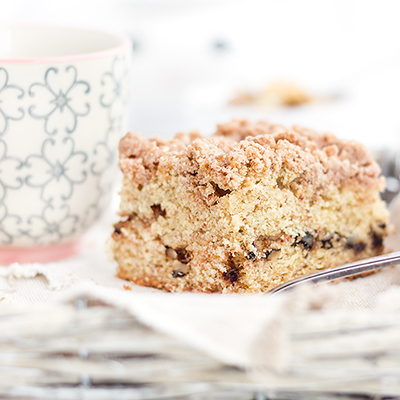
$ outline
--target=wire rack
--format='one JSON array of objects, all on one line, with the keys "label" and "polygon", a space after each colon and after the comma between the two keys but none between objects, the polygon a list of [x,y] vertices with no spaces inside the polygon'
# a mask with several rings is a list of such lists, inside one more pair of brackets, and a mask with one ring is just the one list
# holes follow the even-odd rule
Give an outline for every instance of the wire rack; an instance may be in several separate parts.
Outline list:
[{"label": "wire rack", "polygon": [[[141,399],[145,400],[170,399],[247,399],[251,400],[284,399],[400,399],[400,323],[390,314],[371,319],[368,314],[351,318],[347,315],[311,313],[294,318],[288,329],[291,353],[287,370],[279,373],[263,370],[249,372],[226,365],[179,341],[149,328],[124,311],[99,304],[91,304],[81,297],[74,304],[22,307],[8,306],[3,309],[0,321],[0,398],[33,399],[120,399]],[[382,394],[382,382],[387,382],[387,393]],[[360,352],[360,342],[366,343]],[[388,340],[380,340],[383,334]]]}]

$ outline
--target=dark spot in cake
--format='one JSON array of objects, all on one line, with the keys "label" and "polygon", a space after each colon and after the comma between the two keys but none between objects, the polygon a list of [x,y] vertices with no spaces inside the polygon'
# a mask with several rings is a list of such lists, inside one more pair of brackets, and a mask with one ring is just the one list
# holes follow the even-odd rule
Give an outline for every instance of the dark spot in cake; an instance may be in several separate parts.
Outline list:
[{"label": "dark spot in cake", "polygon": [[314,241],[314,237],[310,233],[306,233],[306,235],[302,238],[300,242],[305,248],[310,249],[312,248]]},{"label": "dark spot in cake", "polygon": [[380,221],[380,222],[377,223],[377,226],[382,229],[385,229],[386,227],[386,223]]},{"label": "dark spot in cake", "polygon": [[137,214],[135,213],[131,213],[127,218],[128,221],[130,221],[136,217],[137,217]]},{"label": "dark spot in cake", "polygon": [[220,197],[222,197],[231,193],[233,191],[229,190],[225,190],[219,187],[217,184],[213,183],[212,184],[212,185],[214,189],[216,194]]},{"label": "dark spot in cake", "polygon": [[121,229],[124,225],[124,221],[121,221],[113,225],[114,229],[114,233],[118,234],[118,235],[122,233]]},{"label": "dark spot in cake", "polygon": [[172,277],[174,278],[178,278],[183,277],[187,274],[180,270],[174,270],[172,273]]},{"label": "dark spot in cake", "polygon": [[286,186],[283,182],[283,176],[279,176],[277,179],[277,182],[276,180],[279,189],[282,190],[286,188]]},{"label": "dark spot in cake", "polygon": [[224,280],[229,282],[233,284],[234,283],[238,281],[240,277],[240,267],[235,264],[233,260],[230,260],[227,267],[226,271],[224,272],[222,276]]},{"label": "dark spot in cake", "polygon": [[366,243],[361,242],[355,245],[353,245],[353,249],[357,252],[362,252],[366,247]]},{"label": "dark spot in cake", "polygon": [[383,237],[382,235],[377,233],[373,231],[371,233],[372,241],[372,245],[374,249],[381,249],[383,246]]},{"label": "dark spot in cake", "polygon": [[138,189],[140,192],[143,188],[143,185],[141,184],[138,185]]},{"label": "dark spot in cake", "polygon": [[231,193],[231,190],[225,190],[221,189],[218,185],[216,188],[216,192],[218,195],[218,196],[222,197]]},{"label": "dark spot in cake", "polygon": [[328,238],[321,239],[321,247],[324,249],[331,249],[333,246],[333,242],[332,244],[333,238],[333,236],[329,236]]},{"label": "dark spot in cake", "polygon": [[303,248],[308,250],[312,249],[314,242],[314,237],[312,234],[308,233],[306,233],[306,235],[302,237],[300,236],[298,236],[296,237],[294,245],[296,246],[301,245],[303,246]]},{"label": "dark spot in cake", "polygon": [[272,260],[270,259],[274,257],[272,256],[276,254],[276,252],[280,252],[282,250],[280,249],[271,249],[266,251],[265,256],[266,260]]},{"label": "dark spot in cake", "polygon": [[223,273],[223,279],[231,283],[233,283],[239,280],[240,276],[239,270],[236,268],[231,268]]},{"label": "dark spot in cake", "polygon": [[162,209],[160,204],[154,204],[156,205],[152,205],[151,208],[154,214],[155,218],[157,218],[161,216],[164,217],[166,216],[166,211],[163,209]]},{"label": "dark spot in cake", "polygon": [[249,260],[254,259],[256,258],[256,254],[252,251],[251,251],[247,253],[246,258]]},{"label": "dark spot in cake", "polygon": [[346,249],[352,249],[357,253],[359,253],[365,250],[366,246],[366,243],[364,242],[360,242],[356,243],[348,242],[345,246]]},{"label": "dark spot in cake", "polygon": [[184,248],[177,248],[179,249],[175,249],[175,251],[177,255],[177,259],[182,263],[186,264],[190,262],[192,258],[192,254]]}]

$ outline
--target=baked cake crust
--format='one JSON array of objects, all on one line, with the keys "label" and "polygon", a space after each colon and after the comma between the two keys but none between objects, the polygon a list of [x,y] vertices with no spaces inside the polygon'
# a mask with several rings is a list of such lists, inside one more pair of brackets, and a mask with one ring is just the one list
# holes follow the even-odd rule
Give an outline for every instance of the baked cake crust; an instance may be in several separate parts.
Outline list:
[{"label": "baked cake crust", "polygon": [[262,292],[300,275],[380,253],[382,249],[382,238],[387,234],[387,211],[378,194],[384,186],[379,167],[365,147],[356,142],[341,140],[331,134],[320,134],[308,129],[297,127],[290,129],[264,122],[254,123],[236,120],[219,126],[213,137],[203,138],[197,133],[177,134],[173,140],[143,139],[135,133],[129,133],[120,141],[120,166],[125,178],[121,194],[121,219],[109,243],[110,251],[119,264],[118,276],[136,283],[172,291],[241,292]]}]

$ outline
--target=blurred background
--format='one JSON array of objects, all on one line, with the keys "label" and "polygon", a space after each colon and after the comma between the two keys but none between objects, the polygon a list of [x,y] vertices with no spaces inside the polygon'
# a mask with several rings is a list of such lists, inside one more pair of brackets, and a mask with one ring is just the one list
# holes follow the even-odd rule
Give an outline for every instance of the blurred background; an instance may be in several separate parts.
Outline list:
[{"label": "blurred background", "polygon": [[216,123],[227,121],[232,118],[265,119],[286,125],[298,124],[324,131],[329,131],[343,138],[362,140],[368,147],[400,147],[400,2],[396,0],[125,0],[72,0],[66,1],[42,0],[0,0],[0,23],[34,23],[107,29],[126,33],[132,40],[132,68],[130,129],[148,136],[157,135],[165,139],[180,131],[198,130],[205,134],[213,133]]}]

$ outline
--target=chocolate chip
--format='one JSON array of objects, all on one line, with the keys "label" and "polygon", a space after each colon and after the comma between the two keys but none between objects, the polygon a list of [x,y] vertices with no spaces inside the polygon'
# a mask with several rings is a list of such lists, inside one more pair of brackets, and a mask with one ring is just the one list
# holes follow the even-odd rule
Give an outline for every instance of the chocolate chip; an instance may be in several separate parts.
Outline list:
[{"label": "chocolate chip", "polygon": [[240,267],[235,264],[233,260],[229,260],[228,267],[227,265],[227,270],[222,274],[223,279],[233,284],[234,283],[238,281],[240,277]]},{"label": "chocolate chip", "polygon": [[355,245],[353,245],[353,249],[357,252],[362,252],[366,247],[366,243],[361,242]]},{"label": "chocolate chip", "polygon": [[216,188],[216,192],[218,195],[218,196],[222,197],[231,193],[231,190],[225,190],[221,189],[218,185]]},{"label": "chocolate chip", "polygon": [[254,259],[256,258],[256,254],[253,252],[251,251],[247,253],[246,258],[249,260]]},{"label": "chocolate chip", "polygon": [[178,278],[182,277],[186,275],[187,274],[180,270],[173,270],[172,274],[173,278]]},{"label": "chocolate chip", "polygon": [[137,214],[136,213],[132,213],[128,216],[127,220],[130,221],[136,218],[137,216]]},{"label": "chocolate chip", "polygon": [[184,248],[177,248],[179,249],[175,249],[175,251],[177,255],[177,259],[182,263],[186,264],[190,262],[192,258],[192,254]]},{"label": "chocolate chip", "polygon": [[265,254],[266,260],[271,260],[271,259],[275,258],[275,254],[276,254],[282,250],[280,249],[269,249],[271,250],[267,250],[267,252]]},{"label": "chocolate chip", "polygon": [[223,279],[230,282],[231,283],[233,283],[239,280],[240,276],[239,270],[235,268],[236,269],[229,269],[229,270],[224,272],[223,275]]},{"label": "chocolate chip", "polygon": [[166,211],[163,209],[162,209],[160,204],[154,204],[156,205],[152,205],[151,208],[153,212],[155,217],[157,218],[161,216],[164,217],[166,216]]},{"label": "chocolate chip", "polygon": [[375,232],[373,232],[371,233],[372,239],[372,245],[374,249],[379,249],[383,247],[383,236]]},{"label": "chocolate chip", "polygon": [[332,242],[333,240],[333,236],[331,236],[327,238],[321,240],[323,250],[324,249],[331,249],[333,246]]},{"label": "chocolate chip", "polygon": [[121,221],[113,225],[114,227],[114,233],[118,234],[118,235],[122,233],[121,229],[124,225],[124,221]]},{"label": "chocolate chip", "polygon": [[360,242],[358,243],[354,243],[356,244],[350,243],[346,243],[345,248],[349,248],[354,250],[357,253],[362,252],[366,247],[366,243],[364,242]]},{"label": "chocolate chip", "polygon": [[302,237],[300,236],[298,236],[296,237],[294,245],[297,246],[297,245],[301,245],[305,248],[304,249],[310,250],[312,247],[314,243],[314,237],[312,234],[308,233],[306,233],[306,235]]},{"label": "chocolate chip", "polygon": [[222,197],[231,193],[231,190],[225,190],[219,187],[217,184],[213,183],[212,184],[212,185],[214,189],[216,194],[220,197]]}]

